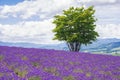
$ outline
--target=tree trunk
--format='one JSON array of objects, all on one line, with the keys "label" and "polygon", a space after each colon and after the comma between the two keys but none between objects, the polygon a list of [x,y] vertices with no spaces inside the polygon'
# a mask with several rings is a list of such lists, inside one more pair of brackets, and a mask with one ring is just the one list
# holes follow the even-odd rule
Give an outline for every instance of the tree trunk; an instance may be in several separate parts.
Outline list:
[{"label": "tree trunk", "polygon": [[81,43],[77,42],[67,42],[67,45],[70,51],[77,52],[79,52],[80,51]]}]

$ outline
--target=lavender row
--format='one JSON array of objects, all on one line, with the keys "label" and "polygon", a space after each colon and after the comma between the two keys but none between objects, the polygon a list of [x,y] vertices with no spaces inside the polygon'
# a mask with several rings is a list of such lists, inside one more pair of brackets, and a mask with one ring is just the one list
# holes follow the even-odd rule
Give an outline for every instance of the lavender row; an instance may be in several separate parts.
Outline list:
[{"label": "lavender row", "polygon": [[28,48],[23,48],[9,47],[1,46],[0,49],[0,80],[120,80],[120,57],[118,56],[105,55],[101,55],[85,53],[80,53],[63,51],[59,51],[42,49],[36,49],[32,48],[26,49]]}]

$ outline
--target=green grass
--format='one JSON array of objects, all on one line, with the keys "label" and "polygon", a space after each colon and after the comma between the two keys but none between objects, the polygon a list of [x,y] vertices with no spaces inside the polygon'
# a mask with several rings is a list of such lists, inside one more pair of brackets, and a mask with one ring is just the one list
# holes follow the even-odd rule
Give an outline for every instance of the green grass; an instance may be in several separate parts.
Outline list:
[{"label": "green grass", "polygon": [[33,76],[28,79],[29,80],[41,80],[41,78],[37,76]]}]

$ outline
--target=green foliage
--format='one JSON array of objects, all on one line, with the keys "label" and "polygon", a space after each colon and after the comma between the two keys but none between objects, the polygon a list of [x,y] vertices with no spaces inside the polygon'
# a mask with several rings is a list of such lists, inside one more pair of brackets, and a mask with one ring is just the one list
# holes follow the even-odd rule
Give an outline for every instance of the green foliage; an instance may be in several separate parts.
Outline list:
[{"label": "green foliage", "polygon": [[44,70],[46,72],[51,73],[55,76],[59,76],[59,74],[56,68],[52,67],[45,67]]},{"label": "green foliage", "polygon": [[0,72],[0,77],[4,76],[2,75],[4,74]]},{"label": "green foliage", "polygon": [[86,74],[86,77],[90,77],[91,75],[90,71],[89,73],[88,71]]},{"label": "green foliage", "polygon": [[39,66],[39,63],[37,62],[32,62],[32,65],[35,67]]},{"label": "green foliage", "polygon": [[27,75],[27,71],[26,70],[22,70],[22,71],[17,68],[13,71],[17,74],[15,75],[19,75],[18,76],[23,78]]},{"label": "green foliage", "polygon": [[85,72],[81,69],[74,69],[73,72],[78,73],[83,73]]},{"label": "green foliage", "polygon": [[28,79],[29,80],[41,80],[41,78],[37,76],[33,76]]},{"label": "green foliage", "polygon": [[[53,30],[53,31],[55,34],[54,40],[66,41],[68,44],[69,49],[72,51],[79,51],[80,46],[82,45],[80,44],[84,44],[86,45],[92,43],[92,41],[95,41],[97,36],[98,36],[98,34],[95,30],[96,24],[95,26],[96,19],[94,15],[95,11],[93,8],[93,6],[90,6],[90,7],[86,9],[83,7],[76,7],[78,8],[71,7],[67,10],[63,10],[63,14],[62,15],[58,15],[54,16],[54,20],[53,22],[56,26]],[[76,49],[77,47],[78,49]],[[74,46],[75,45],[77,46]]]},{"label": "green foliage", "polygon": [[63,80],[75,80],[75,78],[74,77],[70,75],[71,76],[63,77]]},{"label": "green foliage", "polygon": [[25,56],[24,56],[20,59],[24,60],[28,60],[29,59]]},{"label": "green foliage", "polygon": [[0,61],[2,61],[4,57],[3,55],[0,55]]}]

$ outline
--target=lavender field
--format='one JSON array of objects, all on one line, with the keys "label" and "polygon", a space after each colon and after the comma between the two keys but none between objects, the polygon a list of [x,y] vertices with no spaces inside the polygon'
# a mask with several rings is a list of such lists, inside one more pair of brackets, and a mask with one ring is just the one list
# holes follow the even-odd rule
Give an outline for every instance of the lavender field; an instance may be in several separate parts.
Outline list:
[{"label": "lavender field", "polygon": [[92,54],[84,53],[80,53],[70,52],[60,51],[50,50],[38,49],[28,48],[30,49],[25,48],[7,47],[0,46],[0,80],[120,80],[120,58],[119,56],[103,55]]}]

